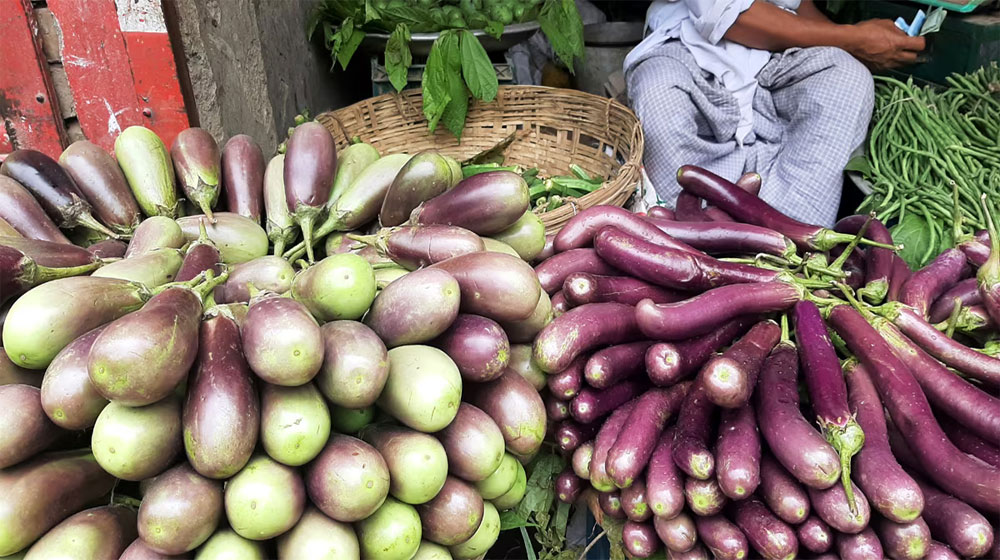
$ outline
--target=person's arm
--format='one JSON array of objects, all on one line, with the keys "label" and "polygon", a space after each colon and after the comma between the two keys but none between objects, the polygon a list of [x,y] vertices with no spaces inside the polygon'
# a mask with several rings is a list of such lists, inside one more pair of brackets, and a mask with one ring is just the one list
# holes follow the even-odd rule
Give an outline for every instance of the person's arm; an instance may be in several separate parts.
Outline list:
[{"label": "person's arm", "polygon": [[813,0],[802,0],[797,11],[796,10],[797,15],[803,18],[821,22],[830,22],[829,18],[821,11],[816,6]]},{"label": "person's arm", "polygon": [[923,37],[910,37],[900,30],[889,20],[880,19],[864,21],[854,25],[835,24],[824,17],[823,20],[797,15],[761,0],[755,0],[748,9],[742,12],[725,34],[725,38],[749,47],[772,51],[780,51],[795,47],[833,46],[844,49],[866,64],[878,69],[898,66],[914,62],[925,45]]}]

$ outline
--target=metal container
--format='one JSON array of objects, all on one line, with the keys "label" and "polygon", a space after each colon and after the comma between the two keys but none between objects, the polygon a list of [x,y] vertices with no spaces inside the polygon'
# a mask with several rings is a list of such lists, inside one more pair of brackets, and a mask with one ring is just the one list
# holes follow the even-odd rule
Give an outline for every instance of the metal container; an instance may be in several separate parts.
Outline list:
[{"label": "metal container", "polygon": [[624,60],[629,51],[642,40],[643,22],[608,22],[606,23],[597,23],[584,26],[585,55],[583,61],[579,63],[576,74],[577,89],[600,96],[606,96],[604,85],[610,75],[622,69]]},{"label": "metal container", "polygon": [[[482,30],[473,30],[472,33],[479,38],[486,52],[502,52],[519,43],[531,37],[540,27],[537,21],[506,25],[500,39],[496,39],[492,36],[488,35]],[[409,47],[413,56],[423,58],[427,56],[433,43],[439,36],[438,32],[432,33],[412,33]],[[381,55],[384,51],[386,43],[389,37],[389,33],[367,33],[362,43],[362,49],[368,52]]]}]

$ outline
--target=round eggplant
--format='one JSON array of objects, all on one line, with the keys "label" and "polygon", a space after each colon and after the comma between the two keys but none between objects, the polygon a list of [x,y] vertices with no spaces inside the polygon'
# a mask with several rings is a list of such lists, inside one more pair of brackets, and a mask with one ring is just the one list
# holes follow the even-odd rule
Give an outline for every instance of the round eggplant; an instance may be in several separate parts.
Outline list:
[{"label": "round eggplant", "polygon": [[422,533],[421,520],[414,507],[388,497],[378,510],[355,526],[363,558],[382,560],[407,560],[412,559],[420,545]]},{"label": "round eggplant", "polygon": [[270,457],[286,465],[299,466],[311,461],[321,451],[330,435],[330,416],[328,407],[319,390],[311,383],[296,387],[284,387],[265,383],[261,392],[261,439],[265,450]]},{"label": "round eggplant", "polygon": [[96,421],[91,440],[92,450],[98,462],[104,470],[118,478],[134,481],[146,479],[161,473],[171,465],[182,448],[181,409],[180,402],[174,398],[168,398],[156,403],[142,407],[131,407],[113,402],[106,406]]},{"label": "round eggplant", "polygon": [[310,266],[296,276],[291,288],[292,297],[303,303],[318,320],[324,322],[338,320],[356,320],[361,318],[370,307],[376,295],[376,284],[372,266],[363,258],[353,254],[340,254],[330,256]]},{"label": "round eggplant", "polygon": [[433,436],[403,427],[377,424],[362,430],[362,437],[377,449],[386,462],[390,478],[389,493],[398,500],[413,505],[426,503],[436,496],[444,485],[449,469],[449,459],[444,446]]},{"label": "round eggplant", "polygon": [[325,448],[315,460],[308,465],[305,474],[305,483],[309,499],[324,513],[337,521],[352,522],[364,519],[374,513],[385,502],[390,486],[390,476],[386,462],[375,448],[361,440],[350,436],[333,434],[329,439]]},{"label": "round eggplant", "polygon": [[501,496],[512,489],[517,479],[518,467],[520,465],[515,457],[509,453],[505,453],[497,469],[486,478],[475,483],[476,488],[485,500],[492,500]]},{"label": "round eggplant", "polygon": [[197,552],[195,560],[266,560],[267,556],[263,544],[240,536],[231,529],[226,528],[219,530],[213,534]]},{"label": "round eggplant", "polygon": [[297,560],[301,559],[320,560],[338,560],[352,558],[360,558],[360,551],[358,539],[353,529],[350,525],[330,519],[315,508],[309,506],[293,528],[278,538],[277,546],[278,560]]},{"label": "round eggplant", "polygon": [[485,412],[467,403],[461,403],[455,418],[446,428],[436,434],[446,450],[449,462],[449,472],[467,481],[476,482],[484,480],[500,467],[505,451],[503,436],[496,424]]},{"label": "round eggplant", "polygon": [[30,548],[24,560],[48,560],[57,558],[68,560],[117,560],[122,553],[136,537],[136,512],[129,507],[118,505],[109,505],[84,510],[70,517],[49,531]]},{"label": "round eggplant", "polygon": [[364,324],[353,321],[335,321],[323,325],[320,330],[324,346],[323,362],[319,372],[315,378],[315,383],[327,398],[335,405],[352,409],[361,409],[372,405],[383,391],[389,372],[388,354],[385,346],[377,334]]},{"label": "round eggplant", "polygon": [[530,456],[540,448],[546,432],[546,416],[544,403],[536,390],[518,374],[508,368],[500,378],[470,387],[470,402],[480,408],[496,422],[504,436],[508,450],[522,456]]},{"label": "round eggplant", "polygon": [[463,312],[480,315],[499,321],[521,321],[531,316],[537,306],[540,289],[537,277],[531,266],[518,258],[502,254],[486,252],[477,252],[454,257],[433,265],[431,269],[441,269],[450,273],[458,283],[461,290],[461,308]]},{"label": "round eggplant", "polygon": [[226,483],[224,501],[227,518],[233,530],[242,537],[254,540],[266,540],[285,533],[299,521],[306,504],[305,488],[301,478],[295,469],[279,463],[264,455],[257,455],[235,476]]},{"label": "round eggplant", "polygon": [[493,505],[500,511],[504,511],[512,509],[518,505],[524,497],[527,487],[527,476],[523,465],[517,461],[517,471],[514,485],[507,492],[492,500]]},{"label": "round eggplant", "polygon": [[414,429],[430,433],[439,431],[449,425],[456,416],[462,395],[462,379],[457,367],[444,352],[430,346],[410,345],[395,348],[389,351],[389,372],[385,387],[378,400],[379,406],[401,422]]},{"label": "round eggplant", "polygon": [[223,512],[223,488],[221,482],[205,478],[193,470],[190,465],[183,463],[154,478],[143,494],[138,516],[138,533],[149,548],[158,553],[168,555],[182,554],[195,549],[207,540],[217,528]]},{"label": "round eggplant", "polygon": [[301,385],[313,379],[319,371],[324,358],[324,346],[319,325],[304,305],[295,300],[263,292],[252,300],[242,331],[244,352],[251,369],[263,380],[277,385],[294,386]]},{"label": "round eggplant", "polygon": [[503,329],[493,320],[473,315],[460,314],[446,331],[435,341],[435,345],[447,353],[455,362],[464,379],[468,381],[488,381],[500,376],[509,363],[511,347]]},{"label": "round eggplant", "polygon": [[493,504],[486,502],[484,506],[484,511],[481,523],[474,534],[467,540],[450,548],[451,556],[456,559],[471,559],[479,557],[485,554],[491,549],[498,539],[501,525],[498,510]]},{"label": "round eggplant", "polygon": [[423,538],[445,546],[453,546],[471,539],[483,520],[484,512],[484,503],[482,498],[471,485],[457,478],[449,476],[440,492],[430,501],[417,507],[423,529]]}]

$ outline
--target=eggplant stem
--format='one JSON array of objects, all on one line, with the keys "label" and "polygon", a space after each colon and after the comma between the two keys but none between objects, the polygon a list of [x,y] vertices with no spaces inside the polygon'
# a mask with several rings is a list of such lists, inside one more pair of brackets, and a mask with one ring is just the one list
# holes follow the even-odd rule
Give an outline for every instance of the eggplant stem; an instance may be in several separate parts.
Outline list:
[{"label": "eggplant stem", "polygon": [[780,342],[790,342],[790,336],[789,319],[787,313],[782,313],[780,321],[781,333],[780,338]]},{"label": "eggplant stem", "polygon": [[863,316],[870,321],[874,316],[869,307],[861,303],[855,298],[853,290],[845,284],[839,282],[835,284],[847,300],[849,304],[859,312]]},{"label": "eggplant stem", "polygon": [[952,338],[960,316],[963,305],[960,299],[956,298],[954,301],[953,309],[948,319],[945,331],[946,336]]},{"label": "eggplant stem", "polygon": [[196,243],[206,244],[211,242],[207,232],[207,228],[205,224],[205,219],[201,218],[199,221],[199,236]]},{"label": "eggplant stem", "polygon": [[274,243],[273,255],[280,257],[284,251],[285,245],[285,241],[282,239],[276,239]]},{"label": "eggplant stem", "polygon": [[313,249],[313,233],[315,217],[308,214],[301,216],[298,220],[303,236],[307,258],[310,263],[315,261]]},{"label": "eggplant stem", "polygon": [[74,267],[48,267],[35,265],[32,279],[34,285],[40,284],[57,279],[82,275],[97,269],[106,264],[102,261],[97,261],[87,264]]},{"label": "eggplant stem", "polygon": [[112,239],[120,239],[119,235],[107,227],[102,224],[88,212],[83,212],[77,216],[76,220],[79,225],[98,232],[107,236]]},{"label": "eggplant stem", "polygon": [[851,459],[863,446],[865,439],[865,434],[852,415],[841,425],[821,418],[818,420],[825,438],[837,452],[840,458],[841,466],[841,481],[844,487],[851,513],[856,515],[858,511],[850,477],[851,469]]},{"label": "eggplant stem", "polygon": [[198,195],[196,201],[203,213],[208,219],[212,224],[217,223],[217,218],[214,216],[210,202],[211,196]]},{"label": "eggplant stem", "polygon": [[374,246],[377,241],[378,235],[358,235],[349,233],[345,235],[348,239],[362,243],[369,246]]},{"label": "eggplant stem", "polygon": [[211,269],[209,270],[205,271],[204,282],[200,283],[192,289],[198,294],[203,301],[212,293],[215,288],[225,282],[229,276],[229,270],[227,269],[223,270],[217,277]]},{"label": "eggplant stem", "polygon": [[841,254],[830,266],[831,269],[837,271],[841,271],[843,266],[854,250],[864,237],[871,222],[874,218],[874,212],[872,212],[857,233],[852,241],[848,245]]},{"label": "eggplant stem", "polygon": [[251,299],[255,298],[259,294],[261,293],[261,290],[256,287],[252,282],[247,282],[246,286]]}]

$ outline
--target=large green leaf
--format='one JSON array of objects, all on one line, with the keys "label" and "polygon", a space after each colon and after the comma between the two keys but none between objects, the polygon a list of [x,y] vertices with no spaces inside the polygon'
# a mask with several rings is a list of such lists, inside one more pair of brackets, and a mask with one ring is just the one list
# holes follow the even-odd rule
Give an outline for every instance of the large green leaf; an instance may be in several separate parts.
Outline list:
[{"label": "large green leaf", "polygon": [[407,24],[399,23],[387,41],[385,53],[385,64],[390,82],[397,91],[401,91],[406,86],[408,70],[412,62],[412,58],[409,46],[410,32]]},{"label": "large green leaf", "polygon": [[583,56],[584,52],[583,33],[583,24],[575,4],[574,0],[547,0],[539,13],[538,20],[541,28],[551,44],[554,52],[570,71],[574,73],[574,58]]},{"label": "large green leaf", "polygon": [[476,99],[488,102],[494,100],[498,91],[498,80],[495,69],[492,64],[487,53],[478,38],[467,30],[463,30],[460,39],[461,55],[460,59],[462,75],[469,90]]},{"label": "large green leaf", "polygon": [[422,79],[423,101],[423,112],[428,121],[429,131],[434,131],[451,99],[449,88],[448,72],[446,56],[446,43],[454,33],[446,31],[439,36],[432,45],[424,71]]},{"label": "large green leaf", "polygon": [[903,220],[892,229],[892,237],[895,242],[904,246],[899,253],[900,257],[914,270],[922,267],[927,259],[927,255],[932,253],[936,248],[930,247],[932,235],[930,230],[930,226],[922,216],[912,212],[906,214]]}]

